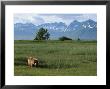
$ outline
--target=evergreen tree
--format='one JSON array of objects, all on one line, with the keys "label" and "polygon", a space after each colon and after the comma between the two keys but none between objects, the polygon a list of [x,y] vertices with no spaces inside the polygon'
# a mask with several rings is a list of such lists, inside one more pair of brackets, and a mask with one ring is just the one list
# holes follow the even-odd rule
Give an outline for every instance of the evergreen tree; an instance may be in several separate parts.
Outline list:
[{"label": "evergreen tree", "polygon": [[48,40],[50,35],[48,32],[48,30],[43,28],[40,28],[38,32],[37,31],[36,36],[34,40]]}]

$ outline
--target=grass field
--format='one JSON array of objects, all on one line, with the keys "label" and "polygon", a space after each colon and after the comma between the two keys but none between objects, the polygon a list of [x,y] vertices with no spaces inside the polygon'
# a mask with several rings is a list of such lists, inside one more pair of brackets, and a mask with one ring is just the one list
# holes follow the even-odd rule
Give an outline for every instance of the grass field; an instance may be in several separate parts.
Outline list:
[{"label": "grass field", "polygon": [[[96,76],[97,74],[97,42],[95,41],[26,41],[20,40],[22,41],[15,41],[14,46],[14,75],[17,76]],[[37,68],[33,67],[34,68],[29,68],[26,64],[27,60],[27,56],[28,58],[29,56],[33,56],[38,58],[39,60],[39,65]]]}]

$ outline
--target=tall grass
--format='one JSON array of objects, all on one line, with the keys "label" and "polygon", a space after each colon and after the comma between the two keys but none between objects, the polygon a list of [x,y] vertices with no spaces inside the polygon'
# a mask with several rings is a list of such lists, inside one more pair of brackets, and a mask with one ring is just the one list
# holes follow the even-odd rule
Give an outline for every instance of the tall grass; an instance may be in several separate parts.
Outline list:
[{"label": "tall grass", "polygon": [[[15,67],[15,75],[36,75],[34,76],[39,75],[69,75],[67,76],[72,75],[96,75],[97,67],[96,69],[97,59],[97,50],[96,42],[94,41],[90,42],[90,41],[55,41],[15,41],[14,53],[15,53],[14,63]],[[39,64],[38,68],[32,68],[32,70],[28,71],[27,72],[28,68],[26,65],[27,57],[31,56],[35,57],[39,59]],[[58,72],[58,70],[62,71],[63,72]],[[53,71],[54,69],[54,73]]]}]

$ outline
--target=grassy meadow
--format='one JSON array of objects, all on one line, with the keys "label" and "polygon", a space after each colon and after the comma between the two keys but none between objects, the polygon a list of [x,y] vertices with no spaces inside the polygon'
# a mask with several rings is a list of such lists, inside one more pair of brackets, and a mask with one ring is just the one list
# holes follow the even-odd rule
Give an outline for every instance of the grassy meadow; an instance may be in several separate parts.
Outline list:
[{"label": "grassy meadow", "polygon": [[[18,40],[20,41],[15,40],[14,43],[14,75],[17,76],[96,76],[97,74],[97,42],[95,41],[34,41]],[[35,57],[39,59],[39,65],[36,69],[36,67],[30,68],[30,67],[26,65],[27,59],[30,55],[31,56]]]}]

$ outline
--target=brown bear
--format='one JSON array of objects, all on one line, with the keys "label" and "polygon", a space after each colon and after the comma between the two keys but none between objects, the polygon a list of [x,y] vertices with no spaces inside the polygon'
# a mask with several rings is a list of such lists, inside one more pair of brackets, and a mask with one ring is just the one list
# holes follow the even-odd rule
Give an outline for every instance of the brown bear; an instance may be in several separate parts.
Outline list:
[{"label": "brown bear", "polygon": [[37,58],[31,57],[29,57],[27,61],[28,65],[28,66],[33,67],[33,66],[37,67],[39,63]]}]

